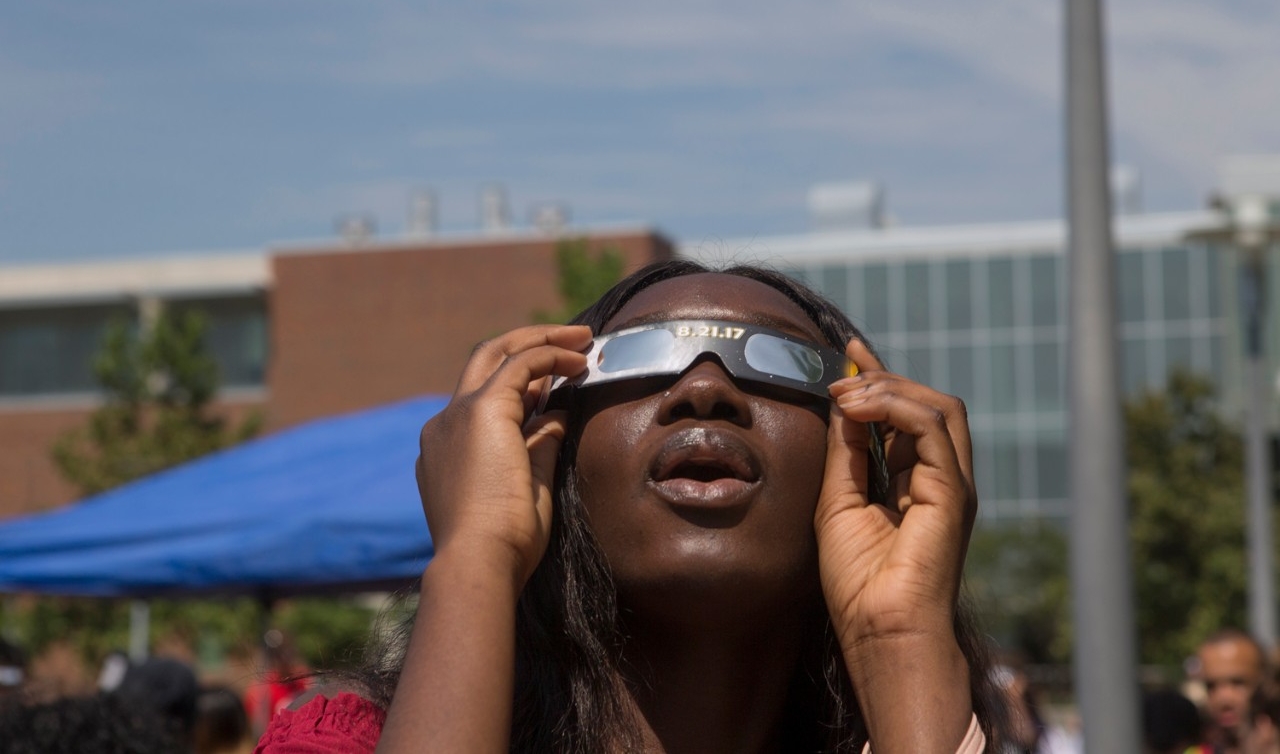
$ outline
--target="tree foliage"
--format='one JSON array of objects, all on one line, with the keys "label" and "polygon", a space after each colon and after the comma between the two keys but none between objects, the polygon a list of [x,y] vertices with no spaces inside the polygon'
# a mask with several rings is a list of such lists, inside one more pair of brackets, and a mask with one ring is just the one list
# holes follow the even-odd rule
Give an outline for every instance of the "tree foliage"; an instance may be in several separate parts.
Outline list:
[{"label": "tree foliage", "polygon": [[975,530],[970,545],[966,568],[966,587],[986,630],[1002,648],[1017,652],[1029,662],[1037,664],[1063,664],[1069,662],[1072,636],[1070,626],[1066,536],[1060,525],[1048,522],[983,524]]},{"label": "tree foliage", "polygon": [[[1172,374],[1165,390],[1149,392],[1129,400],[1125,407],[1130,523],[1139,656],[1144,664],[1177,667],[1193,652],[1198,641],[1219,627],[1244,625],[1245,591],[1243,452],[1239,430],[1219,415],[1211,381],[1184,373]],[[1065,531],[1052,525],[986,525],[975,530],[966,573],[969,589],[990,632],[1003,647],[1020,651],[1032,662],[1063,663],[1069,661],[1072,639],[1069,606],[1067,539]]]},{"label": "tree foliage", "polygon": [[1176,666],[1192,653],[1199,640],[1220,627],[1243,625],[1245,604],[1243,450],[1240,433],[1217,414],[1213,387],[1207,380],[1176,372],[1163,393],[1148,393],[1129,402],[1126,409],[1131,527],[1137,606],[1139,652],[1143,662]]},{"label": "tree foliage", "polygon": [[[118,321],[109,328],[93,369],[104,396],[104,404],[90,416],[86,427],[68,432],[54,445],[53,456],[61,472],[87,495],[99,492],[242,441],[257,432],[261,418],[255,413],[234,427],[211,410],[219,385],[217,365],[205,345],[205,322],[197,312],[188,311],[177,316],[161,315],[147,332]],[[57,640],[69,643],[92,666],[110,651],[124,648],[128,642],[129,606],[126,600],[48,597],[27,601],[4,612],[4,621],[32,652],[39,652]],[[152,634],[187,644],[202,655],[218,657],[228,653],[249,656],[257,649],[263,619],[261,603],[251,598],[226,599],[150,599]],[[351,653],[366,637],[374,612],[344,599],[312,599],[281,602],[271,621],[294,637],[302,657],[313,663],[332,662]]]},{"label": "tree foliage", "polygon": [[87,427],[66,432],[54,445],[53,458],[61,473],[85,494],[96,493],[241,441],[258,432],[261,418],[255,413],[234,428],[209,410],[218,388],[217,364],[204,346],[205,321],[197,312],[189,311],[177,316],[161,314],[152,328],[142,333],[124,322],[116,322],[109,328],[102,350],[94,364],[95,376],[104,393],[105,403],[90,416]]},{"label": "tree foliage", "polygon": [[564,323],[591,304],[623,277],[625,262],[622,253],[614,247],[605,247],[593,252],[587,238],[564,239],[556,245],[556,255],[558,278],[558,288],[562,303],[561,309],[553,312],[539,311],[532,314],[536,323]]}]

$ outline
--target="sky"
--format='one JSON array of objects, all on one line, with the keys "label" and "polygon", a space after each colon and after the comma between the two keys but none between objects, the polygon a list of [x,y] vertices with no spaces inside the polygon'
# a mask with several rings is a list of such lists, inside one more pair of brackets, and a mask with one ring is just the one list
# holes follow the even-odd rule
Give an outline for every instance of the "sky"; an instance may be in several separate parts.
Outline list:
[{"label": "sky", "polygon": [[[814,183],[879,180],[895,223],[914,225],[1041,219],[1062,216],[1062,0],[861,0],[658,0],[627,4],[583,0],[394,2],[389,0],[43,0],[0,3],[0,264],[262,249],[282,242],[333,237],[338,218],[354,214],[373,217],[379,236],[403,234],[413,191],[434,192],[442,231],[477,230],[482,189],[504,186],[517,226],[548,202],[565,206],[576,225],[644,224],[688,244],[807,231],[806,193]],[[1200,209],[1215,185],[1217,160],[1228,154],[1280,153],[1280,5],[1272,0],[1115,0],[1106,4],[1113,160],[1141,170],[1147,211]]]}]

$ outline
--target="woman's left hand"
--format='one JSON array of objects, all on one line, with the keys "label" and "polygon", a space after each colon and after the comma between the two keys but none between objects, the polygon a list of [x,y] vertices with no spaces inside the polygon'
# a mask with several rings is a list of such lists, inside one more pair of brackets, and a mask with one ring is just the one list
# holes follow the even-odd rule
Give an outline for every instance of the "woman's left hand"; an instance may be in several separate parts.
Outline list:
[{"label": "woman's left hand", "polygon": [[[846,352],[859,368],[859,375],[832,384],[833,405],[824,482],[815,515],[822,586],[835,630],[879,752],[886,751],[884,725],[897,707],[924,705],[923,713],[937,720],[936,704],[958,709],[966,726],[971,712],[967,666],[955,640],[954,622],[962,568],[977,506],[972,468],[971,443],[963,402],[887,371],[861,342],[854,340]],[[868,422],[876,422],[883,436],[889,479],[888,499],[883,506],[869,500]]]}]

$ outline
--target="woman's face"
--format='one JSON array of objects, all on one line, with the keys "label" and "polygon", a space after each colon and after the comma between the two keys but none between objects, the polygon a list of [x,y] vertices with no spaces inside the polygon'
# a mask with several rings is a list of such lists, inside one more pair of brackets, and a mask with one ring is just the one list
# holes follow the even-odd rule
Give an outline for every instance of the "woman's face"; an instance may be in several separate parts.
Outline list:
[{"label": "woman's face", "polygon": [[[588,417],[582,429],[577,465],[590,524],[611,566],[624,608],[677,611],[713,604],[751,611],[811,599],[818,588],[813,515],[825,464],[828,403],[798,394],[764,392],[752,382],[735,383],[713,357],[704,357],[672,384],[606,384],[585,397]],[[824,339],[802,310],[773,288],[746,278],[707,272],[660,282],[640,292],[605,325],[605,332],[652,321],[674,319],[720,319],[764,325],[819,343]]]}]

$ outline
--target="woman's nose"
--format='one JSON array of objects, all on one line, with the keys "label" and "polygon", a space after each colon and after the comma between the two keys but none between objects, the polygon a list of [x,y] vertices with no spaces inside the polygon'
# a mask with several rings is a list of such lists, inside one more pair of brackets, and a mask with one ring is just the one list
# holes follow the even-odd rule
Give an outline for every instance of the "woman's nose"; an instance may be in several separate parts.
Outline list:
[{"label": "woman's nose", "polygon": [[750,423],[750,408],[746,397],[719,363],[709,358],[696,364],[685,372],[669,390],[664,393],[658,414],[658,423],[669,423],[684,419],[721,420],[745,426]]}]

